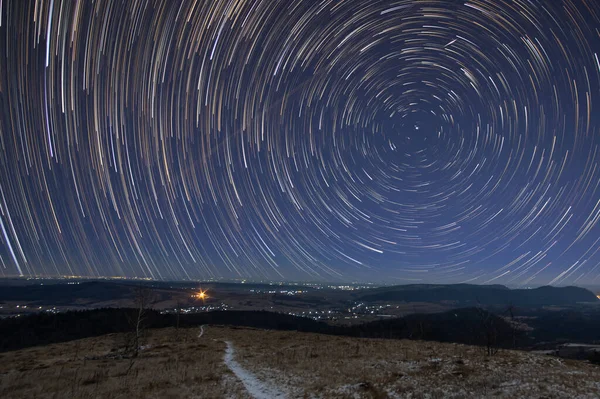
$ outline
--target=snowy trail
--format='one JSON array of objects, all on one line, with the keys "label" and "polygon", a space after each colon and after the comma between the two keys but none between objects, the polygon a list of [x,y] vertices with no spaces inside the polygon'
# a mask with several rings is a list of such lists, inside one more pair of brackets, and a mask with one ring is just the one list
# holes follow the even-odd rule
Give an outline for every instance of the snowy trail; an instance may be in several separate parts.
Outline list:
[{"label": "snowy trail", "polygon": [[227,347],[225,352],[224,361],[229,368],[237,377],[241,381],[248,392],[254,399],[286,398],[287,396],[284,392],[259,380],[252,373],[241,366],[234,358],[234,347],[230,341],[225,341]]}]

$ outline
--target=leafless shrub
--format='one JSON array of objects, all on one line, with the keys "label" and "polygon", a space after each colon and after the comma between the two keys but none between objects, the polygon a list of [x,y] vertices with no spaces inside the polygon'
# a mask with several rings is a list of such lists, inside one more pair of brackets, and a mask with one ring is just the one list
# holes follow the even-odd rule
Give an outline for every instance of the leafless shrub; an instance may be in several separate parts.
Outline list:
[{"label": "leafless shrub", "polygon": [[498,353],[499,349],[498,344],[498,331],[496,327],[496,316],[479,306],[476,308],[480,319],[480,326],[479,333],[483,335],[485,346],[485,351],[488,356],[492,356]]},{"label": "leafless shrub", "polygon": [[131,330],[125,337],[124,353],[126,357],[131,359],[128,372],[133,366],[134,359],[138,357],[140,349],[146,336],[146,325],[148,313],[151,305],[154,298],[154,294],[150,287],[139,285],[134,288],[134,300],[135,311],[132,315],[128,315],[128,320]]}]

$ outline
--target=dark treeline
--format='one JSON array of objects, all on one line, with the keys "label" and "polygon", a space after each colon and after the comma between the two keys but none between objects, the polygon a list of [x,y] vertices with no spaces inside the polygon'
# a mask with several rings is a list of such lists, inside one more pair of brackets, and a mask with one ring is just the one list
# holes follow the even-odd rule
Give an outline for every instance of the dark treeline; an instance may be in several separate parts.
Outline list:
[{"label": "dark treeline", "polygon": [[[481,345],[487,344],[487,333],[493,333],[494,345],[507,347],[513,344],[511,330],[506,322],[494,315],[479,309],[462,309],[455,312],[432,314],[413,315],[402,318],[379,321],[353,326],[335,326],[305,318],[263,311],[219,311],[191,314],[181,314],[178,325],[183,328],[198,326],[204,324],[241,326],[265,329],[296,331],[370,338],[418,339]],[[41,313],[25,316],[8,318],[0,320],[0,351],[5,351],[114,333],[131,331],[131,321],[135,316],[136,309],[110,309],[75,311],[55,314]],[[147,328],[157,328],[172,327],[177,323],[175,314],[161,314],[155,311],[148,311],[144,323]]]},{"label": "dark treeline", "polygon": [[[135,309],[103,309],[79,311],[71,311],[57,314],[47,313],[38,313],[25,316],[7,318],[0,320],[0,351],[5,351],[28,347],[68,341],[82,338],[122,332],[127,332],[131,330],[131,321],[135,316]],[[154,311],[148,311],[146,323],[151,329],[170,326],[168,318]]]},{"label": "dark treeline", "polygon": [[[111,308],[90,310],[72,311],[54,314],[50,313],[38,313],[25,316],[5,318],[0,320],[0,351],[5,351],[78,339],[114,333],[130,332],[132,328],[132,321],[136,316],[137,309]],[[180,315],[179,326],[183,328],[209,324],[242,326],[266,329],[293,330],[312,332],[325,332],[327,325],[309,319],[262,311],[216,311],[207,313],[185,314]],[[157,328],[172,327],[177,324],[176,314],[163,314],[149,309],[145,315],[144,328]]]},{"label": "dark treeline", "polygon": [[460,343],[472,345],[490,346],[506,348],[526,346],[529,342],[524,332],[513,329],[509,323],[502,318],[481,308],[464,308],[441,313],[427,314],[414,314],[399,318],[394,318],[335,329],[335,334],[374,338],[413,339]]},{"label": "dark treeline", "polygon": [[[238,326],[277,330],[285,330],[369,338],[414,339],[451,342],[500,348],[530,348],[542,342],[593,342],[600,339],[600,318],[572,311],[542,313],[528,323],[535,329],[527,332],[513,328],[507,320],[480,308],[464,308],[441,313],[429,314],[414,314],[399,318],[393,318],[350,326],[335,326],[305,318],[264,311],[219,311],[180,315],[179,324],[180,328],[193,327],[205,324]],[[109,309],[74,311],[55,314],[41,313],[18,317],[0,319],[0,352],[114,333],[131,331],[131,320],[135,318],[136,309]],[[163,314],[149,309],[144,320],[145,328],[160,328],[177,326],[176,314]]]}]

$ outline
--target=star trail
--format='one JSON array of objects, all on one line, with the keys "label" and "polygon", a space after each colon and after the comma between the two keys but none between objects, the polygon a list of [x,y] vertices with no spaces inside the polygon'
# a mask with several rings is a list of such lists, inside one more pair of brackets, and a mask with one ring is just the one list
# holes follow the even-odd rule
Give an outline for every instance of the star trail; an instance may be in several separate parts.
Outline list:
[{"label": "star trail", "polygon": [[0,0],[0,267],[2,276],[117,276],[165,279],[239,278],[409,282],[461,282],[514,284],[585,284],[600,281],[600,3],[594,0],[509,0],[289,1],[285,0],[119,1]]}]

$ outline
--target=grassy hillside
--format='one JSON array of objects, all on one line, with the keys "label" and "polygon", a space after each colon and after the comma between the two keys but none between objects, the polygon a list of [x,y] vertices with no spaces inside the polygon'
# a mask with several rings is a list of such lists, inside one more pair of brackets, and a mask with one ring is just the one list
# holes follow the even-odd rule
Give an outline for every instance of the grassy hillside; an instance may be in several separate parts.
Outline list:
[{"label": "grassy hillside", "polygon": [[600,369],[582,362],[572,362],[528,353],[502,350],[494,356],[486,356],[480,347],[419,341],[364,339],[305,333],[208,326],[200,339],[198,328],[180,329],[169,328],[150,331],[138,358],[133,361],[119,356],[119,349],[124,339],[123,334],[114,334],[0,354],[0,397],[9,399],[34,398],[190,398],[247,398],[248,394],[240,380],[224,363],[226,340],[235,350],[236,362],[259,380],[277,388],[291,398],[315,397],[321,398],[434,398],[499,397],[596,398],[600,390]]}]

